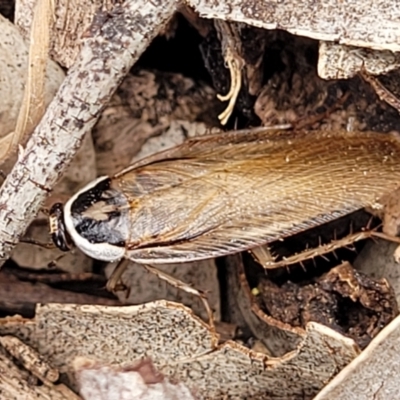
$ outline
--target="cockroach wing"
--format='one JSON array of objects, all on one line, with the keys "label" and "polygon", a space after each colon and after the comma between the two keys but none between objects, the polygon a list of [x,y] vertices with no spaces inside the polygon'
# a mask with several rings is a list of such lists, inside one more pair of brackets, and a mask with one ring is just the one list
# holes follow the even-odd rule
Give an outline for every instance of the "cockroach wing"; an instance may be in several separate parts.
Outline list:
[{"label": "cockroach wing", "polygon": [[127,169],[113,179],[113,185],[118,187],[127,197],[130,204],[130,238],[127,247],[128,256],[133,260],[143,263],[154,263],[183,262],[220,256],[252,248],[332,220],[366,206],[375,207],[381,196],[397,188],[400,184],[400,144],[395,136],[372,133],[279,132],[274,136],[252,131],[243,133],[231,133],[205,138],[180,146],[161,155],[153,156]]}]

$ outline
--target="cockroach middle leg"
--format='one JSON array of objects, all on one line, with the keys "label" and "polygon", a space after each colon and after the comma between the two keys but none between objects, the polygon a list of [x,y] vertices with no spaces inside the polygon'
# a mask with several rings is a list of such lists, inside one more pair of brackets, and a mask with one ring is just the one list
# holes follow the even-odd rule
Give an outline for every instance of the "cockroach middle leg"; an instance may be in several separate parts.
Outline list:
[{"label": "cockroach middle leg", "polygon": [[[192,287],[186,283],[150,265],[144,264],[139,264],[146,270],[172,286],[184,291],[199,298],[202,302],[207,313],[208,318],[211,329],[215,329],[214,322],[213,312],[209,304],[205,293]],[[112,292],[116,291],[121,290],[121,279],[122,275],[128,266],[130,261],[129,259],[122,259],[112,273],[108,281],[106,286],[107,290]]]},{"label": "cockroach middle leg", "polygon": [[150,265],[145,264],[141,264],[141,266],[151,273],[155,275],[160,279],[163,280],[172,286],[184,291],[190,294],[200,298],[206,310],[209,320],[209,324],[212,329],[215,329],[214,325],[214,321],[213,312],[209,304],[205,293],[199,290],[192,287],[186,283],[158,269]]}]

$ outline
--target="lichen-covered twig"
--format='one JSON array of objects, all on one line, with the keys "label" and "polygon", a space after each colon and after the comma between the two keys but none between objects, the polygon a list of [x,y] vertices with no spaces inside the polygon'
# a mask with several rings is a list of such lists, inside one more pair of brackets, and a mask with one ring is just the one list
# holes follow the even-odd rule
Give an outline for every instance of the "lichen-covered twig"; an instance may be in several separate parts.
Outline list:
[{"label": "lichen-covered twig", "polygon": [[81,51],[74,64],[70,69],[66,78],[28,142],[24,150],[21,146],[17,162],[0,190],[0,264],[8,257],[11,250],[35,216],[42,202],[61,175],[80,145],[85,134],[93,127],[105,105],[123,78],[152,40],[170,19],[176,7],[176,0],[157,1],[131,0],[115,8],[112,13],[98,13],[86,35]]}]

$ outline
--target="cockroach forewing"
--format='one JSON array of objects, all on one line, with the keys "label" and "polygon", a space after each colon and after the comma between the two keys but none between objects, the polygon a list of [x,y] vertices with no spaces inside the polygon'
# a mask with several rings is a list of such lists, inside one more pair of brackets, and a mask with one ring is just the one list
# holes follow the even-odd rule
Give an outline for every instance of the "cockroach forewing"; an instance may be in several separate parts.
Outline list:
[{"label": "cockroach forewing", "polygon": [[113,185],[118,186],[130,201],[131,237],[127,246],[128,256],[137,262],[152,263],[184,262],[224,255],[255,247],[327,222],[366,206],[374,207],[381,196],[397,188],[400,184],[400,142],[391,135],[368,133],[277,132],[272,136],[259,131],[231,133],[199,139],[152,157],[127,169],[113,180]]},{"label": "cockroach forewing", "polygon": [[[188,156],[193,157],[201,153],[214,150],[226,145],[233,146],[241,143],[245,143],[249,144],[267,140],[274,142],[278,140],[282,141],[283,137],[293,138],[293,131],[283,130],[277,130],[273,128],[254,128],[256,129],[232,131],[219,134],[205,135],[188,139],[182,144],[146,157],[134,163],[114,176],[119,177],[130,171],[139,167],[163,160],[172,159],[177,159]],[[306,134],[304,131],[297,134]]]}]

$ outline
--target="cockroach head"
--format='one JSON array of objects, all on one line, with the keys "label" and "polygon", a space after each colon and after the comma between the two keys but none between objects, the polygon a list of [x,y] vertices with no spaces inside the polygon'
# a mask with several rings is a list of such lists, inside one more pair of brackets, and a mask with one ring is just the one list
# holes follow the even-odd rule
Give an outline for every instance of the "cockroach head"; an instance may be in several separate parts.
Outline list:
[{"label": "cockroach head", "polygon": [[50,232],[52,240],[56,247],[63,251],[70,251],[73,247],[73,243],[65,225],[63,208],[63,204],[59,203],[55,203],[51,208],[49,212],[49,218]]}]

